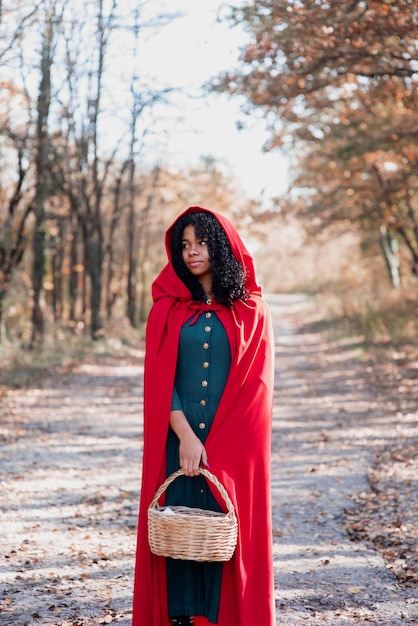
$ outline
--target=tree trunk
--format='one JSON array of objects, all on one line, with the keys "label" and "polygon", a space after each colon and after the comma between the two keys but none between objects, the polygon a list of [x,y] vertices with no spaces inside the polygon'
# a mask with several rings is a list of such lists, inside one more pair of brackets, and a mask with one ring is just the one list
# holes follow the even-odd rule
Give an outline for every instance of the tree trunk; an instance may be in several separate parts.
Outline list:
[{"label": "tree trunk", "polygon": [[135,193],[134,186],[134,182],[135,166],[133,158],[130,164],[129,196],[128,219],[127,225],[128,257],[127,293],[127,316],[130,324],[133,328],[137,328],[136,301],[136,263],[137,255],[135,247],[135,206],[134,197]]},{"label": "tree trunk", "polygon": [[105,274],[106,279],[105,300],[106,314],[108,321],[112,316],[113,308],[116,298],[116,294],[113,289],[114,263],[114,243],[117,226],[119,222],[121,214],[121,194],[123,178],[128,162],[125,161],[115,182],[114,195],[114,200],[109,229],[108,242],[106,248],[106,253],[104,261],[106,269]]},{"label": "tree trunk", "polygon": [[379,234],[380,236],[379,240],[384,259],[392,286],[396,289],[400,288],[401,284],[400,267],[400,263],[398,254],[399,246],[397,240],[391,234],[384,225],[381,225]]},{"label": "tree trunk", "polygon": [[62,319],[64,309],[63,286],[63,273],[64,251],[65,232],[62,219],[61,221],[60,219],[58,224],[59,230],[57,244],[51,259],[51,270],[53,287],[52,296],[52,300],[54,320],[58,321]]},{"label": "tree trunk", "polygon": [[91,321],[90,323],[91,335],[93,339],[99,338],[102,327],[101,318],[102,281],[102,243],[100,235],[95,230],[90,233],[86,244],[88,264],[87,268],[90,280],[90,309]]},{"label": "tree trunk", "polygon": [[45,203],[47,196],[47,170],[49,146],[48,135],[48,120],[51,97],[51,71],[53,51],[53,17],[50,13],[46,18],[41,59],[41,76],[37,107],[38,114],[36,135],[37,141],[36,170],[36,185],[33,206],[35,221],[33,240],[33,255],[32,278],[33,299],[32,304],[32,332],[31,343],[32,347],[42,341],[44,332],[44,318],[41,299],[43,279],[45,272]]},{"label": "tree trunk", "polygon": [[0,284],[0,344],[2,343],[3,335],[3,308],[4,292],[2,287]]},{"label": "tree trunk", "polygon": [[79,268],[78,259],[78,219],[76,213],[73,211],[71,218],[70,249],[70,261],[69,284],[69,320],[70,326],[75,326],[76,318],[76,306],[78,290],[78,272]]},{"label": "tree trunk", "polygon": [[418,276],[418,249],[415,247],[414,242],[407,230],[407,229],[400,224],[396,225],[396,230],[403,240],[410,254],[411,258],[410,262],[411,272],[414,276]]},{"label": "tree trunk", "polygon": [[146,281],[147,277],[146,264],[149,255],[150,239],[149,235],[150,223],[150,217],[152,210],[160,176],[160,167],[156,166],[153,171],[150,181],[150,189],[148,195],[146,204],[142,212],[140,230],[137,245],[138,252],[137,257],[137,262],[140,279],[140,284],[141,292],[139,310],[139,320],[141,323],[145,321],[147,316],[146,307]]}]

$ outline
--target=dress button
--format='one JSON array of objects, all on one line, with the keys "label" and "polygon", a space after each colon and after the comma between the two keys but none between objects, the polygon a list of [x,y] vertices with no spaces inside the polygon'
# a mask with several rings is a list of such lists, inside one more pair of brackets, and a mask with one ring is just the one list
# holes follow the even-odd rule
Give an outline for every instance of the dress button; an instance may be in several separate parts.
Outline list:
[{"label": "dress button", "polygon": [[199,422],[199,427],[201,430],[205,429],[206,426],[205,423],[201,422],[200,424]]},{"label": "dress button", "polygon": [[211,327],[210,326],[206,326],[205,328],[205,332],[209,332],[211,331]]},{"label": "dress button", "polygon": [[211,318],[212,315],[211,312],[207,312],[206,314],[206,318]]},{"label": "dress button", "polygon": [[204,363],[202,364],[204,368],[208,368],[209,366],[209,362],[205,361],[206,362],[202,362]]},{"label": "dress button", "polygon": [[209,344],[205,342],[204,344],[203,342],[203,346],[202,346],[205,350],[209,348]]},{"label": "dress button", "polygon": [[201,384],[203,387],[207,387],[208,386],[208,382],[207,380],[203,380],[201,383]]},{"label": "dress button", "polygon": [[206,406],[207,403],[206,400],[202,399],[201,401],[200,399],[200,405],[202,406]]}]

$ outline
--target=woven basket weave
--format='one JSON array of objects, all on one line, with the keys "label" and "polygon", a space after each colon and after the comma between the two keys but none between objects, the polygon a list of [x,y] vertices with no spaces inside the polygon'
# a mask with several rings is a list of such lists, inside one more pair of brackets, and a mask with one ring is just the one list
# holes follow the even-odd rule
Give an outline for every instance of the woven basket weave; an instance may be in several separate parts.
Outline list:
[{"label": "woven basket weave", "polygon": [[170,557],[176,559],[200,561],[226,561],[230,560],[234,552],[237,540],[237,521],[233,505],[225,489],[215,476],[203,468],[199,468],[201,474],[216,486],[227,507],[227,513],[182,506],[168,506],[160,507],[158,501],[169,485],[177,478],[185,474],[182,468],[169,476],[156,492],[148,510],[148,525],[149,543],[151,552],[159,556]]}]

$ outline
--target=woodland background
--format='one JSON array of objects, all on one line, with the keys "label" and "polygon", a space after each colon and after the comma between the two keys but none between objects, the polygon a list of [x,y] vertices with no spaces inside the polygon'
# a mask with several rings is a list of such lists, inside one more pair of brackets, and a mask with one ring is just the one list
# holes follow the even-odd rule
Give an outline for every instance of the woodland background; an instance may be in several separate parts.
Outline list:
[{"label": "woodland background", "polygon": [[174,13],[157,14],[153,0],[0,0],[0,420],[1,500],[4,590],[0,602],[1,623],[97,624],[128,620],[131,598],[142,427],[138,412],[142,398],[143,339],[152,281],[165,262],[164,231],[178,213],[196,203],[229,215],[255,257],[260,282],[269,296],[277,326],[277,389],[273,432],[274,518],[279,620],[341,623],[417,623],[418,543],[416,471],[418,455],[418,146],[418,7],[415,0],[243,0],[223,7],[219,18],[246,32],[247,42],[237,53],[235,68],[217,74],[201,90],[202,103],[210,95],[243,103],[237,126],[263,119],[269,138],[265,150],[286,156],[290,164],[289,189],[271,203],[248,195],[219,160],[203,153],[200,162],[181,167],[159,157],[161,119],[174,114],[173,89],[141,74],[141,42],[177,19]]},{"label": "woodland background", "polygon": [[170,88],[156,88],[137,72],[140,39],[174,19],[175,15],[150,15],[146,4],[107,0],[39,0],[35,3],[0,1],[0,353],[4,367],[25,360],[35,368],[44,354],[59,360],[67,349],[111,338],[121,341],[132,333],[141,333],[150,307],[150,284],[165,260],[163,233],[174,217],[189,204],[205,205],[230,216],[254,254],[263,288],[270,292],[306,292],[314,295],[322,317],[348,332],[362,333],[364,341],[415,346],[417,334],[418,230],[418,9],[414,0],[347,1],[258,0],[222,10],[223,19],[246,28],[249,43],[237,54],[236,70],[224,72],[202,88],[202,97],[210,90],[242,98],[244,113],[264,119],[271,138],[265,150],[283,150],[292,165],[288,192],[268,207],[240,190],[235,180],[212,157],[203,155],[200,163],[183,169],[152,160],[153,129],[156,119],[170,103]]}]

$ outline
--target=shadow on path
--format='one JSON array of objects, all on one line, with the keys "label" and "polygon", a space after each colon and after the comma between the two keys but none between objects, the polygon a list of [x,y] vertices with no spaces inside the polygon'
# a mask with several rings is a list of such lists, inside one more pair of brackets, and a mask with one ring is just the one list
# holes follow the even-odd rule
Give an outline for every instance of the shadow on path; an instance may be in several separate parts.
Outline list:
[{"label": "shadow on path", "polygon": [[[107,623],[130,626],[134,558],[142,446],[142,353],[132,352],[81,364],[76,370],[26,389],[10,390],[0,404],[0,520],[1,524],[0,543],[0,626],[96,626]],[[345,529],[344,509],[351,504],[351,496],[370,490],[367,475],[373,449],[397,434],[389,408],[369,390],[354,344],[342,348],[326,342],[320,332],[306,332],[301,323],[307,300],[304,296],[269,296],[276,334],[276,398],[273,425],[273,514],[277,615],[277,626],[340,624],[395,626],[418,623],[417,590],[402,590],[377,553],[361,544],[351,542]]]},{"label": "shadow on path", "polygon": [[393,418],[382,399],[376,398],[367,385],[363,366],[357,358],[357,345],[344,346],[344,350],[326,342],[322,334],[303,330],[303,315],[307,302],[303,296],[270,296],[269,301],[274,320],[276,343],[276,394],[273,427],[273,514],[277,617],[277,624],[292,626],[298,624],[320,625],[369,624],[392,626],[418,623],[418,590],[402,589],[377,553],[361,544],[351,542],[346,531],[344,510],[351,505],[351,495],[369,491],[368,473],[374,448],[397,436]]},{"label": "shadow on path", "polygon": [[0,598],[0,625],[5,626],[45,625],[64,626],[96,626],[107,623],[130,624],[133,566],[139,496],[142,425],[142,354],[135,352],[124,358],[104,358],[95,363],[83,363],[71,373],[44,381],[42,386],[10,391],[0,411],[0,427],[4,444],[0,453],[1,473],[0,514],[1,527]]}]

